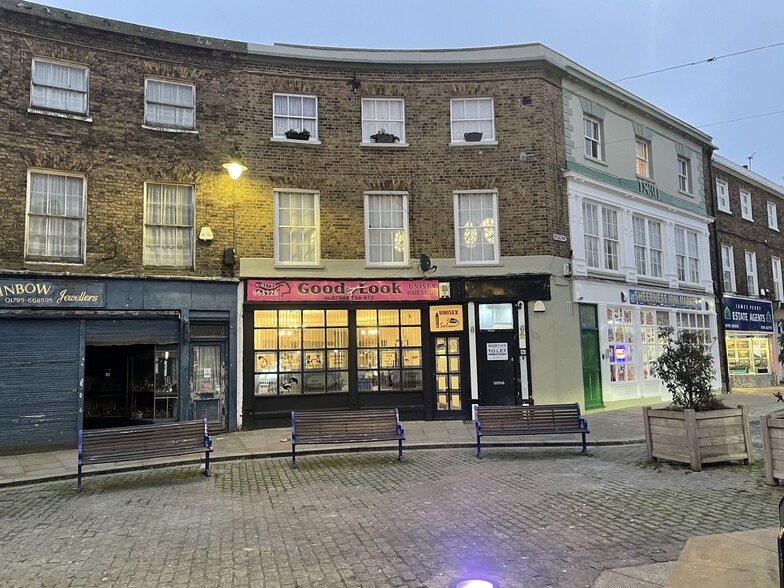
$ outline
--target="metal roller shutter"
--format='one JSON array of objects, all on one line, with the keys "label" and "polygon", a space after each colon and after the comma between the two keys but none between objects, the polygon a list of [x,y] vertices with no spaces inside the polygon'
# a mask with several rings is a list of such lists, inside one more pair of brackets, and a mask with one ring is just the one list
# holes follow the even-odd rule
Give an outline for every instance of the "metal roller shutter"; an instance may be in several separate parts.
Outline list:
[{"label": "metal roller shutter", "polygon": [[86,322],[86,345],[123,345],[146,344],[175,344],[180,342],[180,321],[176,319],[93,319]]},{"label": "metal roller shutter", "polygon": [[81,349],[79,320],[34,320],[0,319],[0,420],[0,449],[38,449],[56,445],[76,446]]}]

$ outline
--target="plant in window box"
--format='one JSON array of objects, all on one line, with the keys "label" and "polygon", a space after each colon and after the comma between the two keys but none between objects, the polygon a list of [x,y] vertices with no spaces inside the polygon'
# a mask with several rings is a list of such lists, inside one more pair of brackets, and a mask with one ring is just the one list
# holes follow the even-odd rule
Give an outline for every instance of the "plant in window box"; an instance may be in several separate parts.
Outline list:
[{"label": "plant in window box", "polygon": [[468,142],[476,142],[481,141],[483,134],[482,132],[468,132],[464,133],[464,140]]},{"label": "plant in window box", "polygon": [[713,393],[714,364],[709,346],[699,332],[684,330],[675,337],[673,327],[661,327],[660,339],[665,345],[664,350],[652,366],[653,375],[666,387],[673,397],[672,405],[664,409],[653,409],[648,406],[642,408],[649,460],[663,459],[688,463],[693,471],[701,471],[702,464],[744,459],[749,464],[753,458],[747,411],[745,407],[728,408]]},{"label": "plant in window box", "polygon": [[387,133],[385,129],[381,128],[377,132],[376,134],[370,136],[371,141],[377,143],[394,143],[399,142],[400,138],[391,133]]},{"label": "plant in window box", "polygon": [[288,139],[299,140],[306,141],[310,139],[310,131],[307,129],[294,129],[292,128],[285,131],[285,137]]}]

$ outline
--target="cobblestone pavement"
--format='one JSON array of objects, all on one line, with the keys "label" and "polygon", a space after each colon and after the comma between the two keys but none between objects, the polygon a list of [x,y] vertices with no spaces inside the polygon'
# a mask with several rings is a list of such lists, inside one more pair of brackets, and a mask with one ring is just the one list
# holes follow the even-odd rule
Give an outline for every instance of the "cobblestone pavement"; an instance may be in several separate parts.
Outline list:
[{"label": "cobblestone pavement", "polygon": [[199,475],[194,465],[103,476],[86,475],[82,495],[75,495],[73,480],[0,490],[0,555],[5,568],[0,574],[0,584],[12,586],[66,586],[421,587],[453,587],[462,579],[483,578],[500,587],[589,587],[603,569],[676,560],[689,536],[771,527],[777,519],[777,503],[784,489],[764,486],[761,464],[711,467],[698,474],[679,466],[647,463],[644,445],[593,448],[587,458],[574,449],[488,447],[481,461],[469,449],[411,450],[399,464],[391,451],[301,457],[297,471],[283,458],[217,463],[211,479]]}]

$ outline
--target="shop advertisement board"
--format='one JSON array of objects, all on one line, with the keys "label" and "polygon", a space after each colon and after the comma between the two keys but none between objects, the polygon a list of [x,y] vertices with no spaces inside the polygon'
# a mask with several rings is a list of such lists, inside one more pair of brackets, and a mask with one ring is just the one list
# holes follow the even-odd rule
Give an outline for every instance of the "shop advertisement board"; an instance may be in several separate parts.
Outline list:
[{"label": "shop advertisement board", "polygon": [[246,296],[248,302],[338,302],[342,301],[367,302],[433,301],[439,299],[439,284],[437,280],[285,280],[249,279],[247,283]]},{"label": "shop advertisement board", "polygon": [[737,298],[724,296],[723,301],[723,319],[726,330],[773,333],[773,316],[772,303],[768,301]]},{"label": "shop advertisement board", "polygon": [[105,285],[101,283],[77,281],[12,279],[0,279],[0,308],[67,308],[76,307],[101,308],[105,306]]},{"label": "shop advertisement board", "polygon": [[490,342],[486,344],[487,360],[492,361],[508,360],[508,346],[506,342]]},{"label": "shop advertisement board", "polygon": [[629,301],[631,304],[651,306],[656,306],[692,310],[703,310],[703,303],[701,298],[695,296],[676,293],[629,289]]},{"label": "shop advertisement board", "polygon": [[430,328],[431,332],[459,331],[463,331],[463,315],[462,306],[456,305],[438,306],[430,307]]}]

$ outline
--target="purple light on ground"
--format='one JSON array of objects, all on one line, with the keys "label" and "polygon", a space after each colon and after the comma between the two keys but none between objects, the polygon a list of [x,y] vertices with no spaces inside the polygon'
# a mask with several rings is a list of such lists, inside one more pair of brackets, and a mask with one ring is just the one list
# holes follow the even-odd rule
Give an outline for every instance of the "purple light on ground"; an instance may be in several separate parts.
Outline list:
[{"label": "purple light on ground", "polygon": [[494,585],[490,582],[483,580],[466,580],[461,582],[457,584],[455,588],[494,588]]}]

